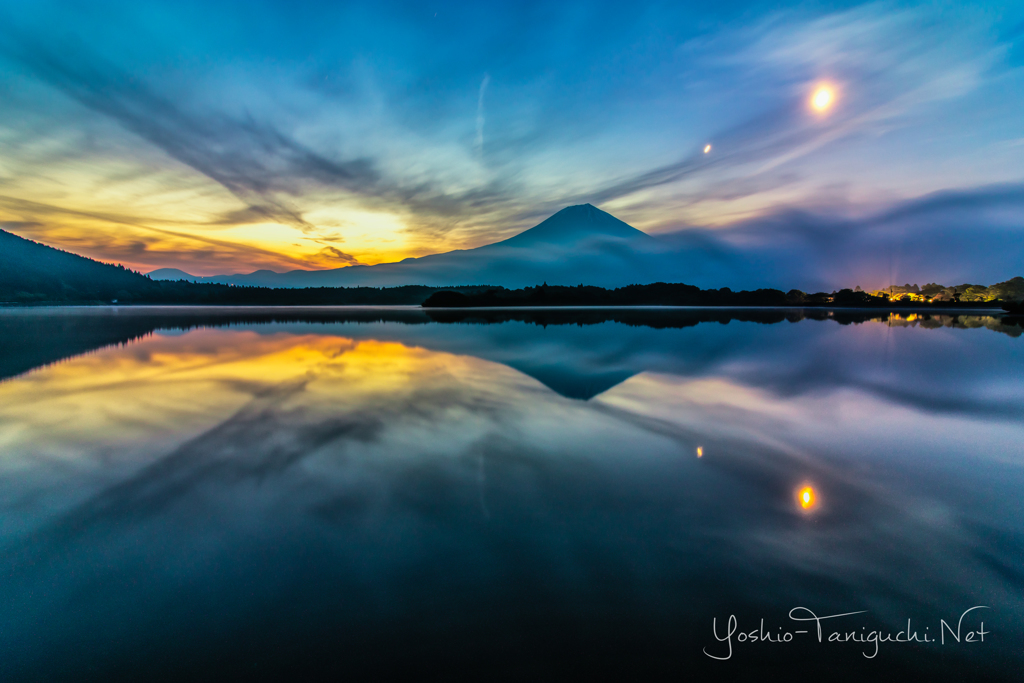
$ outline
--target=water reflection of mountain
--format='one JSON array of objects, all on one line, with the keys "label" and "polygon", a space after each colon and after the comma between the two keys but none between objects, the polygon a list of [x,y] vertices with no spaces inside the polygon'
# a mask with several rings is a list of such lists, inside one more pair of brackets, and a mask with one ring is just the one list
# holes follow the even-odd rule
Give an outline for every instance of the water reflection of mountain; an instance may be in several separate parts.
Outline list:
[{"label": "water reflection of mountain", "polygon": [[[929,392],[927,386],[909,386],[862,377],[843,363],[843,355],[870,353],[842,336],[821,344],[803,338],[799,342],[784,328],[770,335],[721,329],[732,322],[790,326],[803,321],[834,322],[845,325],[873,322],[895,327],[987,329],[1018,338],[1023,331],[1018,318],[867,311],[806,309],[670,309],[666,308],[434,310],[416,308],[130,308],[23,309],[0,312],[0,380],[111,345],[128,343],[154,333],[209,327],[243,326],[261,333],[292,332],[390,340],[440,351],[473,356],[501,363],[532,377],[565,397],[587,400],[641,372],[650,371],[694,376],[732,363],[747,380],[791,396],[828,384],[855,385],[939,410],[963,408],[963,397],[945,397]],[[938,370],[942,355],[932,348],[927,355],[899,361],[919,365],[921,375],[927,377],[932,363]],[[808,348],[796,359],[791,347],[798,342]]]},{"label": "water reflection of mountain", "polygon": [[[0,542],[0,658],[23,679],[81,679],[85,670],[116,679],[120,659],[104,645],[115,640],[131,653],[155,646],[167,678],[232,677],[254,665],[254,653],[295,652],[274,678],[306,674],[303,662],[331,662],[331,672],[375,671],[392,661],[396,635],[417,648],[397,677],[424,671],[486,671],[447,652],[474,653],[483,662],[535,663],[551,642],[580,662],[600,651],[642,662],[671,661],[670,676],[693,667],[701,680],[722,673],[702,670],[713,618],[735,613],[780,622],[794,605],[814,605],[821,615],[871,608],[868,630],[953,619],[970,604],[999,605],[996,633],[1019,632],[1024,579],[1018,568],[1022,543],[1015,503],[1023,481],[1015,449],[1021,433],[1024,344],[958,319],[935,331],[908,317],[845,326],[775,311],[484,311],[436,325],[421,310],[200,311],[92,309],[2,313],[0,343],[22,365],[145,337],[136,343],[5,384],[3,508]],[[857,649],[796,651],[811,668],[845,655],[851,680],[870,678],[878,662],[908,661],[903,680],[942,679],[943,670],[968,670],[989,681],[988,669],[1020,658],[999,640],[989,649],[922,650],[918,661],[886,642],[879,660],[865,660]],[[756,659],[745,649],[741,679],[789,667],[794,650],[778,650],[787,661]],[[795,508],[793,494],[812,482],[822,505],[812,517]],[[583,399],[634,373],[643,373],[591,402]]]}]

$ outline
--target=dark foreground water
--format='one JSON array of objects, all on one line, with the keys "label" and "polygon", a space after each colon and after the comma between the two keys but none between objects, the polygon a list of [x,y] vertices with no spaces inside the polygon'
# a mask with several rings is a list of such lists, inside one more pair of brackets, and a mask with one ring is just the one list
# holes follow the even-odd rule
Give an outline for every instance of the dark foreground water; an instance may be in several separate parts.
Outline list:
[{"label": "dark foreground water", "polygon": [[953,317],[785,311],[423,311],[415,309],[139,309],[0,310],[0,681],[153,680],[432,680],[770,680],[1019,680],[1024,656],[1024,344],[1021,325],[994,317]]}]

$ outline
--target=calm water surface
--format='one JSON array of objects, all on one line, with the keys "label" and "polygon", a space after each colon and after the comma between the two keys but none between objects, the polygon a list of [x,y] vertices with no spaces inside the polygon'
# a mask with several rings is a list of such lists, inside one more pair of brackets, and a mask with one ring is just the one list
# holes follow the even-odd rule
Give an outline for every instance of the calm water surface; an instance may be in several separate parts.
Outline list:
[{"label": "calm water surface", "polygon": [[[1024,329],[999,317],[898,315],[784,311],[602,311],[426,312],[416,309],[137,309],[0,310],[0,678],[6,680],[380,679],[385,676],[482,680],[721,677],[723,681],[772,674],[845,679],[1018,680],[1024,652]],[[809,610],[820,616],[860,612],[823,621],[821,643]],[[934,642],[871,642],[873,633]]]}]

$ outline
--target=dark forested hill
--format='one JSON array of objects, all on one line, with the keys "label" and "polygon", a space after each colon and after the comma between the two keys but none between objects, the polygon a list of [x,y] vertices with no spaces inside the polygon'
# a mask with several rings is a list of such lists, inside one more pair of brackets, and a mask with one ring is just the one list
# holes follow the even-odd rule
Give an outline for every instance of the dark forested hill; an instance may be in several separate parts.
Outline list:
[{"label": "dark forested hill", "polygon": [[[0,303],[29,304],[87,304],[92,303],[149,304],[268,305],[418,305],[440,288],[414,285],[386,288],[375,287],[279,289],[177,281],[156,281],[118,265],[106,264],[41,244],[0,230]],[[488,286],[463,286],[450,289],[468,294],[474,294],[493,288]]]},{"label": "dark forested hill", "polygon": [[26,303],[48,301],[74,301],[128,299],[132,296],[156,291],[156,284],[140,274],[121,267],[102,263],[16,236],[5,231],[0,231],[0,301]]}]

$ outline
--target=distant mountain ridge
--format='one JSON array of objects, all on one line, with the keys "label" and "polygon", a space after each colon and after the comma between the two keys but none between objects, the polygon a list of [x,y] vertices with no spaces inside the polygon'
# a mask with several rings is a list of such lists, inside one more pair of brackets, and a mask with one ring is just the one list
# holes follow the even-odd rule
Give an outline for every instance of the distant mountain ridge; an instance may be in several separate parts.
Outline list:
[{"label": "distant mountain ridge", "polygon": [[[388,287],[419,285],[442,288],[486,283],[516,290],[541,284],[572,286],[582,284],[611,289],[637,284],[685,283],[707,289],[726,287],[748,290],[797,287],[808,292],[828,292],[861,284],[885,282],[893,278],[892,264],[902,263],[901,273],[954,281],[975,270],[972,280],[980,282],[979,270],[1005,278],[1024,257],[1024,242],[1008,241],[1004,233],[990,234],[985,241],[950,233],[938,216],[926,214],[931,222],[916,229],[915,245],[927,244],[936,253],[931,256],[918,247],[906,249],[903,229],[889,230],[884,216],[880,226],[867,224],[838,231],[826,220],[820,232],[809,229],[806,214],[780,214],[732,228],[683,230],[656,236],[648,235],[589,203],[566,207],[530,229],[505,240],[479,247],[370,266],[360,265],[320,271],[298,270],[282,273],[264,270],[243,274],[196,277],[174,268],[152,271],[151,278],[279,288],[330,287]],[[979,252],[991,255],[983,269],[963,265],[977,262]]]},{"label": "distant mountain ridge", "polygon": [[244,274],[197,277],[176,269],[159,269],[148,274],[155,280],[182,279],[200,282],[277,287],[395,286],[416,284],[432,286],[487,283],[518,288],[546,282],[553,284],[589,284],[611,286],[679,279],[683,275],[674,259],[666,258],[658,240],[590,204],[583,204],[564,208],[536,226],[506,240],[476,248],[407,259],[400,262],[316,271],[298,270],[282,273],[265,270]]},{"label": "distant mountain ridge", "polygon": [[[158,269],[146,277],[122,267],[103,264],[0,231],[0,302],[100,302],[283,305],[421,304],[434,290],[455,288],[472,295],[495,285],[512,290],[546,284],[574,287],[580,284],[609,289],[658,283],[685,283],[705,289],[730,288],[747,290],[799,288],[808,292],[830,292],[854,285],[891,281],[898,261],[901,272],[960,282],[971,271],[970,282],[999,281],[1024,262],[1024,244],[1001,235],[987,241],[954,239],[948,230],[930,231],[922,226],[913,250],[903,249],[904,232],[869,226],[856,236],[846,229],[818,235],[796,216],[782,228],[751,223],[739,228],[685,230],[653,237],[588,204],[565,208],[534,227],[506,240],[477,248],[407,259],[402,262],[326,270],[279,273],[265,270],[247,274],[199,277],[175,268]],[[969,284],[956,287],[962,301],[994,298],[1019,299],[1022,291],[1016,279],[988,288]],[[937,255],[929,256],[917,247],[921,244],[942,245]],[[993,257],[980,262],[979,253]],[[227,285],[244,285],[247,292]],[[878,275],[886,267],[890,275]]]},{"label": "distant mountain ridge", "polygon": [[161,268],[151,271],[145,274],[151,279],[161,281],[184,280],[199,280],[203,279],[176,268]]}]

